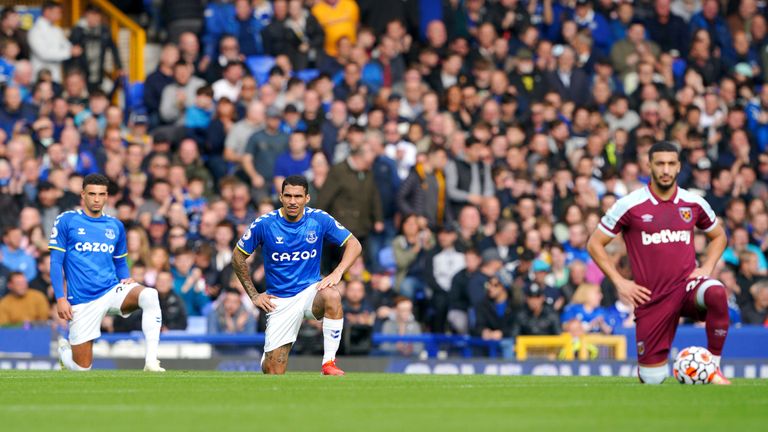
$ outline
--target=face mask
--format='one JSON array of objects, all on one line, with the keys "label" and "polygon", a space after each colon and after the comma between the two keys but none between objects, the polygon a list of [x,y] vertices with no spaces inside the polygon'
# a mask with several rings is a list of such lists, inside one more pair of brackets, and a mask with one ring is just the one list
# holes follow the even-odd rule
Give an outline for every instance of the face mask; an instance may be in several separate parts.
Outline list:
[{"label": "face mask", "polygon": [[48,147],[52,144],[54,143],[54,139],[51,137],[47,138],[42,138],[40,141],[41,145],[42,145],[47,148]]}]

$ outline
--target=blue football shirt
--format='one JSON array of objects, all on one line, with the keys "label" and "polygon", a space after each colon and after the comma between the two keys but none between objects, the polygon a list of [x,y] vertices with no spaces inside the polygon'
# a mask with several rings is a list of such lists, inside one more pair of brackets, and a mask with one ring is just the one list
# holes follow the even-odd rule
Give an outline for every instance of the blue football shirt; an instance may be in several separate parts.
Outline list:
[{"label": "blue football shirt", "polygon": [[297,222],[290,222],[283,217],[281,209],[270,212],[255,219],[238,242],[237,246],[244,254],[251,255],[257,247],[262,246],[267,293],[282,298],[295,296],[312,284],[321,280],[320,267],[322,248],[325,240],[342,247],[352,234],[325,211],[306,207],[302,218]]},{"label": "blue football shirt", "polygon": [[64,272],[67,285],[67,300],[73,305],[90,302],[102,296],[113,287],[119,283],[113,259],[125,257],[127,253],[126,237],[123,223],[114,217],[103,215],[97,218],[88,217],[82,210],[64,212],[58,216],[54,224],[49,241],[49,249],[64,252]]}]

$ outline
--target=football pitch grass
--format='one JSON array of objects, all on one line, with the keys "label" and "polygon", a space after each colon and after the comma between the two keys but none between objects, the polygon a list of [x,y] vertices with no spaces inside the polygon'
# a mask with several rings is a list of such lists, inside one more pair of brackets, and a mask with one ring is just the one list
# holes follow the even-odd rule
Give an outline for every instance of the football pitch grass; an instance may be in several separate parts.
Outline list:
[{"label": "football pitch grass", "polygon": [[162,374],[149,374],[136,371],[96,371],[85,373],[50,371],[0,371],[0,431],[122,431],[213,432],[236,431],[444,431],[528,430],[532,431],[573,430],[598,431],[665,431],[726,430],[734,432],[766,430],[768,423],[768,380],[735,380],[731,387],[701,386],[683,386],[670,381],[660,386],[642,386],[634,378],[563,377],[444,376],[355,373],[342,377],[324,377],[316,373],[292,373],[278,377],[254,373],[173,371]]}]

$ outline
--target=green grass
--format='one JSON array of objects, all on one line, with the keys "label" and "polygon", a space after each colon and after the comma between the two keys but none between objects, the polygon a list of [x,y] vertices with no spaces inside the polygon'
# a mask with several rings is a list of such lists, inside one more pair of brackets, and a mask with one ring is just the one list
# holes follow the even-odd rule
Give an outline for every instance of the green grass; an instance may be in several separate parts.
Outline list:
[{"label": "green grass", "polygon": [[0,371],[0,431],[32,431],[194,431],[220,432],[229,431],[385,431],[442,430],[477,432],[492,430],[664,431],[727,430],[735,432],[764,430],[768,424],[768,380],[736,380],[732,387],[684,386],[669,382],[661,386],[642,386],[631,378],[561,377],[433,376],[370,374],[351,374],[344,377],[323,377],[313,373],[293,373],[280,377],[251,373],[174,371],[159,375],[130,371],[57,372]]}]

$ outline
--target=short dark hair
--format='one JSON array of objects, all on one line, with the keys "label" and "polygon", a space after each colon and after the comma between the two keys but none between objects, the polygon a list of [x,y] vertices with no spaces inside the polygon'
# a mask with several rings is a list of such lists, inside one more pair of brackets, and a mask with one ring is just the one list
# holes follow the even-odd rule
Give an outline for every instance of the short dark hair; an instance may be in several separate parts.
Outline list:
[{"label": "short dark hair", "polygon": [[95,174],[90,174],[85,177],[83,181],[83,190],[89,185],[110,186],[110,181],[106,176],[102,174],[94,173]]},{"label": "short dark hair", "polygon": [[303,187],[305,194],[308,194],[309,188],[308,181],[304,176],[298,175],[293,175],[286,177],[282,184],[281,193],[284,193],[285,188],[289,185],[294,186],[299,186]]},{"label": "short dark hair", "polygon": [[654,153],[661,152],[671,152],[675,153],[679,161],[680,152],[677,146],[672,143],[668,141],[660,141],[654,144],[653,144],[649,151],[649,161],[653,158]]}]

